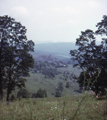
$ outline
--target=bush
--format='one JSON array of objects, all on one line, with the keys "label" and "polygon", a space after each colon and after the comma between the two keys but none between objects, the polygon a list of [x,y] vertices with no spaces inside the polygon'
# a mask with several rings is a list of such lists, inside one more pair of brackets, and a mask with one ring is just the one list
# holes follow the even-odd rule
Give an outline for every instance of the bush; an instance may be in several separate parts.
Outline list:
[{"label": "bush", "polygon": [[32,93],[32,97],[30,98],[36,98],[37,94],[38,93]]},{"label": "bush", "polygon": [[64,89],[63,86],[63,82],[59,82],[58,84],[58,88],[57,88],[55,93],[55,97],[61,97]]},{"label": "bush", "polygon": [[55,96],[56,97],[61,97],[62,95],[61,91],[58,89],[56,89]]},{"label": "bush", "polygon": [[25,89],[20,89],[18,93],[17,92],[17,97],[27,98],[31,97],[30,96],[29,92]]},{"label": "bush", "polygon": [[10,101],[12,101],[16,100],[16,97],[12,94],[10,98]]},{"label": "bush", "polygon": [[47,93],[46,90],[39,89],[36,94],[36,97],[40,98],[47,97]]},{"label": "bush", "polygon": [[71,82],[66,82],[66,86],[64,87],[69,88],[71,87]]}]

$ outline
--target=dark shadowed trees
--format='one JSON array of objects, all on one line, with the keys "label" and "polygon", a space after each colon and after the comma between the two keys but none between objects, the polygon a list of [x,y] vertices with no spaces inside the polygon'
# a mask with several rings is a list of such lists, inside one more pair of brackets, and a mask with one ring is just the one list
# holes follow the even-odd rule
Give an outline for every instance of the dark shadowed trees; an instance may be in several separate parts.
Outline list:
[{"label": "dark shadowed trees", "polygon": [[[12,18],[7,16],[1,16],[0,19],[0,34],[1,32],[0,49],[1,49],[0,52],[2,57],[0,58],[2,66],[0,70],[1,77],[0,81],[1,83],[2,89],[6,89],[7,91],[7,101],[9,100],[9,96],[11,93],[15,88],[16,87],[20,88],[23,86],[25,86],[25,83],[26,79],[22,76],[28,76],[29,74],[29,68],[33,67],[33,65],[34,61],[32,55],[29,53],[34,51],[34,44],[32,40],[27,40],[26,33],[27,29],[23,26],[22,27],[21,23],[14,21],[16,20]],[[4,76],[2,73],[4,70]],[[2,92],[0,92],[1,96],[2,94]],[[0,91],[2,91],[1,89]],[[5,47],[2,47],[3,46]]]},{"label": "dark shadowed trees", "polygon": [[[71,50],[70,53],[72,57],[71,60],[79,62],[73,66],[77,66],[85,70],[85,74],[84,76],[84,72],[81,72],[80,76],[78,80],[80,87],[87,86],[88,86],[89,83],[89,88],[85,87],[87,89],[91,88],[97,94],[101,91],[103,94],[105,90],[106,87],[107,89],[107,16],[104,16],[102,21],[97,24],[98,30],[96,32],[92,32],[94,31],[88,29],[85,31],[83,32],[82,30],[81,34],[77,40],[76,38],[76,44],[78,47],[78,49],[76,50]],[[104,35],[105,37],[106,38],[102,38],[102,41],[100,45],[98,45],[96,44],[96,40],[98,35]],[[91,80],[90,84],[89,81],[89,80]],[[99,77],[98,75],[99,73]],[[84,82],[85,80],[85,84]]]},{"label": "dark shadowed trees", "polygon": [[[6,63],[5,60],[6,48],[8,47],[7,38],[7,33],[6,28],[7,30],[6,25],[5,17],[0,17],[0,99],[2,99],[3,95],[3,84],[4,86],[6,79],[5,81],[4,75],[5,77],[5,67]],[[8,19],[7,21],[9,21]]]},{"label": "dark shadowed trees", "polygon": [[17,97],[20,98],[20,97],[25,98],[29,98],[30,97],[30,93],[26,90],[28,89],[20,89],[17,94]]},{"label": "dark shadowed trees", "polygon": [[58,84],[58,88],[57,86],[55,93],[55,97],[61,97],[64,89],[63,84],[63,82],[59,82]]},{"label": "dark shadowed trees", "polygon": [[47,97],[47,93],[45,89],[44,90],[40,89],[39,89],[36,94],[37,99],[38,98],[42,98]]}]

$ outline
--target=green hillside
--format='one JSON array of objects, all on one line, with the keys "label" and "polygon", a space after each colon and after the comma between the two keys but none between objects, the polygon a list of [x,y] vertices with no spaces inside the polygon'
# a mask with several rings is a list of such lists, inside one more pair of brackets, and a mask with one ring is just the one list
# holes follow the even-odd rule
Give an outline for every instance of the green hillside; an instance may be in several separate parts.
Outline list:
[{"label": "green hillside", "polygon": [[[32,71],[30,73],[30,77],[27,77],[26,88],[28,91],[32,93],[37,92],[37,90],[41,88],[41,89],[45,89],[47,91],[48,97],[51,97],[55,95],[55,91],[58,86],[59,81],[60,82],[63,82],[63,85],[65,93],[75,94],[78,93],[74,91],[77,90],[79,90],[78,82],[77,84],[76,82],[72,77],[72,80],[69,78],[71,74],[78,76],[80,72],[81,71],[76,68],[72,68],[74,67],[72,65],[68,65],[68,67],[62,67],[56,68],[57,70],[57,72],[61,73],[54,76],[56,77],[47,77],[43,74],[39,72],[41,71],[36,71],[36,74],[35,71],[36,68],[32,69]],[[64,87],[66,86],[67,82],[70,82],[71,83],[71,87],[69,88]],[[66,71],[66,75],[69,77],[65,80],[63,79],[65,79],[63,75],[64,73],[64,71]],[[48,64],[48,68],[54,69],[54,68],[50,63],[50,67]],[[46,68],[47,70],[47,67]]]}]

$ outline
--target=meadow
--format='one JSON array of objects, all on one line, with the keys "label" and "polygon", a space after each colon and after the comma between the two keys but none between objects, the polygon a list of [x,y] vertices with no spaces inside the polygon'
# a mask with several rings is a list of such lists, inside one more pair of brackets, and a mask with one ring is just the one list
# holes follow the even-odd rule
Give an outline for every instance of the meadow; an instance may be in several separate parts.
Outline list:
[{"label": "meadow", "polygon": [[17,98],[15,101],[7,103],[3,100],[4,101],[0,101],[0,120],[107,120],[107,101],[105,97],[105,96],[98,98],[96,98],[94,93],[85,93],[80,95],[66,96],[68,95],[59,98],[53,97],[55,98],[31,98],[27,99],[21,98],[22,99]]},{"label": "meadow", "polygon": [[[27,78],[26,88],[31,94],[39,89],[39,88],[46,89],[48,96],[47,98],[22,98],[20,97],[15,99],[15,100],[8,102],[5,101],[5,95],[4,98],[1,102],[0,100],[0,120],[107,120],[107,96],[96,96],[94,92],[90,91],[82,91],[82,94],[76,94],[75,91],[76,90],[80,89],[79,88],[78,84],[72,80],[71,79],[72,85],[70,89],[66,88],[65,85],[66,81],[60,79],[60,78],[62,75],[63,74],[59,74],[55,76],[56,77],[52,79],[48,78],[44,78],[44,75],[40,73],[38,73],[30,72],[30,77]],[[56,87],[59,81],[63,81],[64,88],[63,95],[62,97],[56,97],[51,93],[55,92]],[[69,71],[69,74],[74,73],[77,77],[80,72],[79,70],[75,68],[74,70],[70,64],[68,67],[62,68],[58,68],[58,71],[60,71],[63,73],[65,71]],[[14,92],[13,92],[16,97],[17,95],[17,90]]]}]

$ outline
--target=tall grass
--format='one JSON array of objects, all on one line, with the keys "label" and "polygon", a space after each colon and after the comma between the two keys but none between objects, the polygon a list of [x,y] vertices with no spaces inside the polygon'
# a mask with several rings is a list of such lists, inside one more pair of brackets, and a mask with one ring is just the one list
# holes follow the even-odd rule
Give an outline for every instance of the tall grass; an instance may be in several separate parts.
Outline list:
[{"label": "tall grass", "polygon": [[[22,99],[20,100],[18,99],[8,104],[7,105],[5,100],[1,101],[0,102],[0,120],[92,120],[107,120],[107,101],[106,96],[105,96],[98,98],[97,99],[95,93],[92,93],[88,91],[88,88],[86,92],[83,88],[83,90],[82,94],[78,95],[73,95],[71,96],[63,93],[63,96],[59,98],[36,98]],[[84,71],[84,75],[85,77],[85,73]],[[88,85],[87,87],[89,87]],[[66,75],[65,76],[66,78]],[[97,77],[96,78],[97,80]],[[85,80],[84,81],[85,83]],[[90,83],[90,80],[89,81]],[[92,84],[93,86],[93,83]],[[65,84],[64,85],[65,87]],[[84,89],[84,86],[83,87]]]},{"label": "tall grass", "polygon": [[[20,102],[19,100],[12,102],[8,105],[4,102],[0,102],[0,120],[91,120],[89,119],[98,120],[106,120],[107,114],[104,114],[105,107],[104,109],[105,100],[97,100],[97,98],[93,97],[95,96],[90,94],[86,96],[88,97],[84,97],[80,95],[77,96],[77,95],[69,97],[65,96],[66,100],[64,101],[62,97],[60,98],[44,98],[38,99],[40,98],[32,99],[33,98],[27,99],[22,99]],[[77,110],[78,108],[78,112]],[[75,114],[76,112],[76,116]],[[84,101],[81,101],[82,100]]]}]

